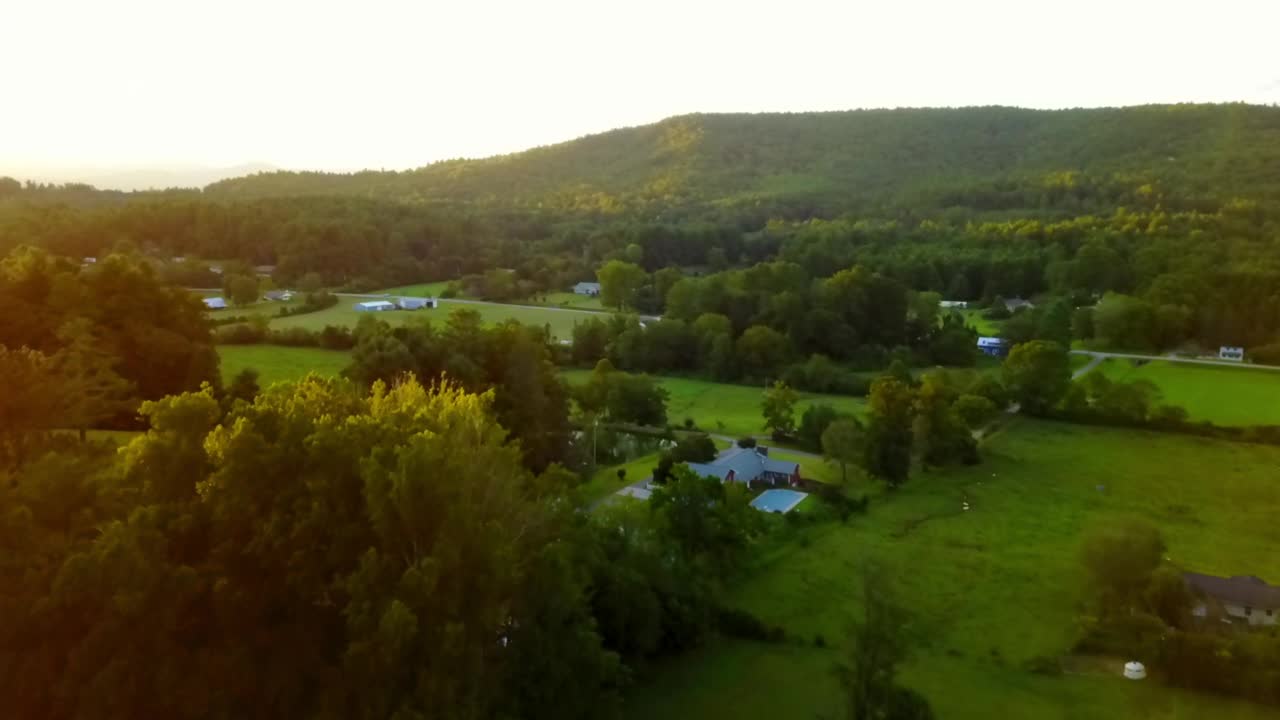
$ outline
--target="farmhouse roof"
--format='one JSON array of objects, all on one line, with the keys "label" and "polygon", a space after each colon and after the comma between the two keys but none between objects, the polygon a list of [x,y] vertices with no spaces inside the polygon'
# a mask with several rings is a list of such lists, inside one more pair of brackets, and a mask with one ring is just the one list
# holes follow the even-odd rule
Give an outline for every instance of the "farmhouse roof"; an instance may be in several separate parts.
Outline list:
[{"label": "farmhouse roof", "polygon": [[1219,601],[1252,608],[1265,609],[1280,609],[1280,586],[1272,586],[1256,576],[1235,576],[1228,578],[1189,572],[1184,574],[1184,579],[1191,588]]},{"label": "farmhouse roof", "polygon": [[723,480],[729,470],[733,470],[736,481],[749,482],[760,477],[763,473],[767,472],[790,476],[794,474],[798,467],[797,463],[769,458],[765,449],[734,448],[726,451],[709,463],[686,463],[697,474],[717,477]]},{"label": "farmhouse roof", "polygon": [[978,347],[1002,347],[1005,343],[1004,339],[997,337],[979,337],[977,343]]}]

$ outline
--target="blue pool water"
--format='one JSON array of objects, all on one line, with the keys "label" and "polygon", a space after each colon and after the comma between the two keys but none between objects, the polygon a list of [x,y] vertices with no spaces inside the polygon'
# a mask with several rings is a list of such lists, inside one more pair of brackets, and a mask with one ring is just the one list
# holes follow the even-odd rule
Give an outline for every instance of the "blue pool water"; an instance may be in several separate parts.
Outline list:
[{"label": "blue pool water", "polygon": [[771,489],[762,493],[750,503],[752,507],[765,512],[774,512],[785,513],[791,510],[807,497],[807,493],[782,489]]}]

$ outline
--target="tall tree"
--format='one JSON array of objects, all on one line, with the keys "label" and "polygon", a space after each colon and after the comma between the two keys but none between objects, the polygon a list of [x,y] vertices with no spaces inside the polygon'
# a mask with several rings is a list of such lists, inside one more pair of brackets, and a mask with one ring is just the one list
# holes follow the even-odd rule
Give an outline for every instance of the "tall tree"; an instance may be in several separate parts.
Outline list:
[{"label": "tall tree", "polygon": [[793,435],[795,428],[794,408],[799,398],[798,393],[780,379],[764,392],[762,403],[762,411],[765,419],[764,428],[770,431],[776,437]]},{"label": "tall tree", "polygon": [[1015,400],[1021,404],[1022,409],[1033,415],[1046,415],[1065,394],[1072,381],[1068,354],[1063,346],[1051,341],[1037,340],[1015,346],[1003,363],[1002,370],[1004,382]]},{"label": "tall tree", "polygon": [[824,455],[831,461],[838,463],[841,469],[841,482],[847,484],[847,465],[858,462],[863,456],[861,426],[852,418],[839,418],[830,423],[821,435],[821,444]]},{"label": "tall tree", "polygon": [[82,317],[63,324],[57,333],[64,347],[53,357],[54,368],[60,383],[65,383],[61,416],[66,427],[77,429],[82,441],[88,429],[128,411],[136,409],[138,402],[133,385],[116,373],[117,358],[104,348],[104,340],[94,335],[90,322]]},{"label": "tall tree", "polygon": [[872,569],[862,572],[862,591],[859,612],[849,631],[848,649],[842,662],[835,669],[845,698],[846,718],[850,720],[931,720],[934,716],[928,702],[919,694],[898,684],[897,675],[899,666],[908,659],[914,640],[913,617],[897,598],[889,575],[881,570]]},{"label": "tall tree", "polygon": [[647,275],[639,265],[619,260],[611,260],[597,271],[597,277],[601,287],[601,301],[605,306],[618,308],[620,310],[632,303],[635,293],[644,283]]},{"label": "tall tree", "polygon": [[882,376],[872,383],[869,398],[869,415],[865,446],[867,471],[881,478],[891,487],[896,487],[906,480],[910,472],[913,438],[914,394],[910,387],[899,380],[889,376]]}]

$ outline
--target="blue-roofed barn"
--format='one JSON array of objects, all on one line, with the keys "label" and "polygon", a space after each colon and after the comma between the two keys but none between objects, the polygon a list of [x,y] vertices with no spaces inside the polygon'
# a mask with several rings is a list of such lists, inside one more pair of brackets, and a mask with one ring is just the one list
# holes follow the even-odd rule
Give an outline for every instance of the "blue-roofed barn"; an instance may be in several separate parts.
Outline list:
[{"label": "blue-roofed barn", "polygon": [[723,482],[740,482],[748,484],[784,485],[797,485],[801,482],[800,465],[795,462],[769,458],[767,447],[741,448],[735,447],[721,453],[719,457],[708,463],[686,463],[689,468],[701,476],[713,477]]}]

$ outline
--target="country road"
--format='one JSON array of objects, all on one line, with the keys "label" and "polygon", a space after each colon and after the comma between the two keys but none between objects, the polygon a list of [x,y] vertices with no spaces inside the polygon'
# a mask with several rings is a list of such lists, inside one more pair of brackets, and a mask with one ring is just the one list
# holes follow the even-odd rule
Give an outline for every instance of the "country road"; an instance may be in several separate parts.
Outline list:
[{"label": "country road", "polygon": [[1076,378],[1103,360],[1111,358],[1172,362],[1190,364],[1270,371],[1280,371],[1280,366],[1260,365],[1250,363],[1198,358],[1188,358],[1173,356],[1157,356],[1141,354],[1080,350],[1070,350],[1072,354],[1093,356],[1094,360],[1075,374]]}]

